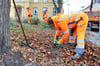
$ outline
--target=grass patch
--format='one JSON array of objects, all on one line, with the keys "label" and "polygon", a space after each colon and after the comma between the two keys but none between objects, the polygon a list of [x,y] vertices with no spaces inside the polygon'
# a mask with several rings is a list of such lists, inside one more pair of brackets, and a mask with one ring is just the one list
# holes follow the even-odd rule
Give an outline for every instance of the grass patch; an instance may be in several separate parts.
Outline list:
[{"label": "grass patch", "polygon": [[[28,33],[31,31],[40,30],[46,30],[51,29],[55,29],[55,27],[53,26],[51,26],[46,23],[45,23],[39,19],[37,20],[39,20],[38,25],[29,23],[22,22],[23,27],[25,32]],[[10,31],[13,32],[11,31],[16,31],[17,33],[22,34],[22,30],[20,25],[19,22],[15,21],[11,21],[10,24]],[[37,19],[35,18],[34,18],[35,20]]]}]

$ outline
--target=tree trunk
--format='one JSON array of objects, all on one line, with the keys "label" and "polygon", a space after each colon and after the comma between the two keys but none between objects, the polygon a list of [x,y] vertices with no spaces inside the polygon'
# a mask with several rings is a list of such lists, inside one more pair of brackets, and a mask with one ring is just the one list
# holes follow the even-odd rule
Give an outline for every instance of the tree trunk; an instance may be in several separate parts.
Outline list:
[{"label": "tree trunk", "polygon": [[58,0],[58,8],[57,13],[61,13],[62,5],[62,0]]},{"label": "tree trunk", "polygon": [[10,17],[9,19],[10,9],[10,0],[0,0],[0,55],[3,55],[1,54],[6,53],[10,51],[11,50],[11,46],[10,35],[10,30],[9,21]]},{"label": "tree trunk", "polygon": [[98,38],[100,41],[100,17],[99,20],[99,34]]},{"label": "tree trunk", "polygon": [[99,20],[99,36],[100,34],[100,18]]},{"label": "tree trunk", "polygon": [[12,0],[0,0],[0,66],[24,66],[24,65],[23,61],[20,61],[20,58],[22,58],[22,54],[19,52],[14,52],[13,51],[14,55],[11,55],[12,51],[11,52],[11,47],[10,34],[10,29],[9,22],[10,16],[9,18],[10,10],[10,1]]},{"label": "tree trunk", "polygon": [[51,1],[53,2],[55,9],[56,7],[57,13],[61,13],[62,5],[62,0],[58,0],[57,5],[58,3],[58,8],[54,0]]}]

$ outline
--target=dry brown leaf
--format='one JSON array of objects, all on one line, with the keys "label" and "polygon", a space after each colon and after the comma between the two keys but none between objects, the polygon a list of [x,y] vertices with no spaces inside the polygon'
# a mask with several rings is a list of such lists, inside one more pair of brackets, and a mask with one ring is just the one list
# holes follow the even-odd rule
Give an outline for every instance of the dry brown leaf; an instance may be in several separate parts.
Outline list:
[{"label": "dry brown leaf", "polygon": [[15,40],[12,36],[11,39],[11,41],[14,41]]},{"label": "dry brown leaf", "polygon": [[33,61],[32,58],[28,58],[30,59],[28,60],[32,62]]},{"label": "dry brown leaf", "polygon": [[46,52],[49,54],[51,54],[51,52]]},{"label": "dry brown leaf", "polygon": [[14,56],[15,54],[12,52],[9,53]]}]

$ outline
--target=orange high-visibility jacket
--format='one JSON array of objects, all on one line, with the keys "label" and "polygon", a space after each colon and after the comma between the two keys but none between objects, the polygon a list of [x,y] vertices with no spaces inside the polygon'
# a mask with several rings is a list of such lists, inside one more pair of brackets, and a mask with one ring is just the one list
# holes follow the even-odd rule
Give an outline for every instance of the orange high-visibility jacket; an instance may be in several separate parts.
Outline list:
[{"label": "orange high-visibility jacket", "polygon": [[44,22],[47,22],[48,15],[47,11],[44,15],[43,20],[44,18]]},{"label": "orange high-visibility jacket", "polygon": [[80,17],[83,17],[84,20],[88,20],[88,18],[86,14],[81,12],[78,13],[72,13],[71,15],[65,14],[67,15],[57,16],[52,17],[52,19],[56,27],[57,31],[56,32],[55,39],[56,37],[56,36],[60,36],[61,31],[62,31],[64,35],[63,36],[60,40],[61,44],[62,43],[68,38],[69,34],[69,29],[71,28],[75,28],[76,26],[77,23],[77,26],[86,24],[83,22],[82,22],[71,24],[68,23],[74,22],[80,20]]}]

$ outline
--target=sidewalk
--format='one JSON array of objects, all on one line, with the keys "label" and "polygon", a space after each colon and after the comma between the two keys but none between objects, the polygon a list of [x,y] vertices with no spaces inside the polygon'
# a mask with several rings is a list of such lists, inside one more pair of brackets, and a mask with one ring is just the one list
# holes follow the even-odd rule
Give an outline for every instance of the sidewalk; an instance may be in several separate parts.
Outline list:
[{"label": "sidewalk", "polygon": [[86,31],[86,35],[85,38],[88,42],[89,41],[94,44],[100,47],[100,37],[99,33],[94,32],[90,31]]}]

